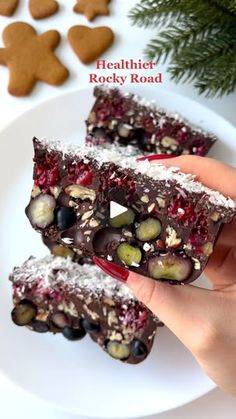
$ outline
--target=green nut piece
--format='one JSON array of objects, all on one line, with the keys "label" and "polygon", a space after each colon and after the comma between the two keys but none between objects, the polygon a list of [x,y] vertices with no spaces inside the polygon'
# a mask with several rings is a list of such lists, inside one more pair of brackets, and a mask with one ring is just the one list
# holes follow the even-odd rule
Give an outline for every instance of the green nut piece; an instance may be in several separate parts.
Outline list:
[{"label": "green nut piece", "polygon": [[115,228],[119,228],[132,224],[134,220],[135,216],[135,214],[133,210],[129,209],[128,210],[121,214],[109,220],[110,225]]},{"label": "green nut piece", "polygon": [[183,258],[181,255],[167,254],[166,255],[158,256],[154,257],[149,260],[148,267],[149,274],[155,279],[160,279],[173,280],[177,281],[182,282],[189,278],[193,270],[193,266],[189,258]]},{"label": "green nut piece", "polygon": [[141,261],[142,257],[142,254],[139,248],[132,246],[127,243],[121,243],[117,249],[117,255],[120,261],[126,265],[128,266],[132,266],[139,265]]},{"label": "green nut piece", "polygon": [[154,218],[147,218],[146,220],[141,222],[139,227],[136,230],[136,237],[141,241],[146,241],[153,240],[157,238],[161,232],[161,224],[159,220]]},{"label": "green nut piece", "polygon": [[72,258],[74,257],[74,253],[71,249],[66,247],[67,246],[59,245],[54,245],[51,249],[51,253],[55,256],[63,257],[65,258],[69,257]]},{"label": "green nut piece", "polygon": [[121,360],[123,359],[127,359],[129,357],[130,353],[130,349],[128,345],[120,343],[121,342],[115,341],[109,341],[107,345],[107,350],[108,352],[113,358]]},{"label": "green nut piece", "polygon": [[24,300],[18,304],[13,310],[11,314],[13,322],[17,325],[20,326],[25,326],[27,325],[36,317],[37,313],[37,309],[35,305],[29,301],[28,300]]}]

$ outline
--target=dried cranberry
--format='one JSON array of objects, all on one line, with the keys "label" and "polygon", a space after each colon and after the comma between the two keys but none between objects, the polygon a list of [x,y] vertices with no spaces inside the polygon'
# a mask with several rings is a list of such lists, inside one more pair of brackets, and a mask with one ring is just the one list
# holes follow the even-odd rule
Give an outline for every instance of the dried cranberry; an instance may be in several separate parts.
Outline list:
[{"label": "dried cranberry", "polygon": [[118,118],[122,118],[126,110],[124,100],[123,102],[123,98],[119,97],[117,97],[112,100],[111,99],[110,107],[112,116]]},{"label": "dried cranberry", "polygon": [[120,307],[119,320],[126,326],[130,326],[131,328],[135,328],[135,330],[138,330],[144,328],[146,324],[149,315],[147,310],[139,305],[141,304],[137,302],[133,307],[128,307],[125,305]]},{"label": "dried cranberry", "polygon": [[188,133],[186,128],[184,126],[176,132],[174,136],[175,139],[180,143],[182,143],[186,141],[188,137]]},{"label": "dried cranberry", "polygon": [[202,140],[198,139],[199,140],[195,140],[191,145],[189,149],[190,154],[196,154],[194,155],[204,156],[206,155],[208,151],[208,147]]},{"label": "dried cranberry", "polygon": [[147,131],[152,132],[154,131],[155,127],[153,118],[150,116],[148,116],[143,119],[143,126]]},{"label": "dried cranberry", "polygon": [[166,134],[165,129],[163,128],[159,128],[157,132],[155,134],[156,139],[156,143],[159,143]]},{"label": "dried cranberry", "polygon": [[59,179],[59,167],[57,159],[51,154],[47,153],[45,157],[45,160],[36,165],[35,174],[35,185],[39,187],[44,190],[46,190],[51,187],[57,184],[57,183]]},{"label": "dried cranberry", "polygon": [[136,184],[134,180],[127,175],[124,176],[123,174],[116,171],[112,168],[109,168],[109,169],[105,171],[103,175],[101,176],[100,185],[100,189],[101,191],[105,191],[109,190],[113,188],[117,188],[126,190],[128,201],[132,196],[134,199],[134,195],[136,191]]},{"label": "dried cranberry", "polygon": [[174,197],[171,202],[168,211],[169,209],[169,214],[174,218],[186,224],[190,223],[191,222],[195,219],[195,212],[194,205],[185,198],[180,195],[179,195],[175,197]]},{"label": "dried cranberry", "polygon": [[85,164],[82,162],[79,163],[74,165],[70,165],[68,168],[68,178],[69,182],[83,186],[87,186],[91,184],[93,180],[93,172],[89,165]]},{"label": "dried cranberry", "polygon": [[189,240],[192,245],[193,246],[197,248],[197,247],[201,247],[203,244],[207,242],[208,238],[208,225],[207,218],[203,211],[202,211],[197,215],[196,219],[195,226],[190,235],[190,236]]}]

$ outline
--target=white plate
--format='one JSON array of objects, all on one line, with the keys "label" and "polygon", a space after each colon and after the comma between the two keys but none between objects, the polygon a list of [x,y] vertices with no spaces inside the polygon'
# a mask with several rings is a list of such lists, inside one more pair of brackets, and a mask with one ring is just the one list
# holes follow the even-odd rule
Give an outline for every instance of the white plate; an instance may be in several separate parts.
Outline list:
[{"label": "white plate", "polygon": [[[42,256],[46,253],[39,236],[32,230],[24,214],[24,209],[29,199],[32,181],[32,139],[33,135],[51,137],[78,142],[84,138],[85,130],[84,121],[92,103],[92,89],[85,89],[64,95],[43,104],[28,112],[7,127],[0,135],[0,214],[1,224],[0,247],[1,260],[0,305],[0,328],[1,332],[0,355],[0,371],[20,386],[61,408],[83,416],[119,418],[145,416],[177,407],[191,401],[213,389],[214,385],[203,373],[191,355],[178,340],[165,328],[161,329],[151,354],[146,361],[136,366],[123,364],[110,358],[87,338],[79,343],[69,343],[60,336],[40,335],[23,328],[15,327],[10,320],[10,312],[12,307],[10,285],[7,280],[8,274],[14,265],[20,264],[31,254]],[[172,111],[179,111],[195,123],[216,133],[222,139],[214,148],[214,156],[235,165],[236,145],[236,131],[230,124],[208,109],[186,98],[164,91],[158,91],[158,103]],[[142,87],[131,90],[153,100],[154,95],[151,87]]]}]

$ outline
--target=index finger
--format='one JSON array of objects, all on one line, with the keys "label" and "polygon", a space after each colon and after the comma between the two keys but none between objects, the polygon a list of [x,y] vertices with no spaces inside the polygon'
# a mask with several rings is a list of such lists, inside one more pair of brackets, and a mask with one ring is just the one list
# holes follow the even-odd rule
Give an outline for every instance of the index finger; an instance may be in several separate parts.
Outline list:
[{"label": "index finger", "polygon": [[210,188],[218,191],[236,201],[236,169],[223,163],[213,159],[205,157],[193,156],[181,156],[170,159],[156,160],[152,160],[150,164],[162,164],[168,167],[178,167],[181,171],[185,173],[189,173],[195,175],[197,180],[204,184],[206,186]]}]

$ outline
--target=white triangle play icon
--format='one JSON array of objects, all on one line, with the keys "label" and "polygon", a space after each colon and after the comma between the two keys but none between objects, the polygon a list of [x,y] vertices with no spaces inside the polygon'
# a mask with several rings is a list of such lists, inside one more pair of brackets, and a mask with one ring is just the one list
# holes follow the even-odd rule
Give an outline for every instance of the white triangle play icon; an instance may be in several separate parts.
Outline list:
[{"label": "white triangle play icon", "polygon": [[113,218],[121,214],[122,214],[127,211],[127,208],[113,201],[111,201],[110,204],[110,218]]}]

